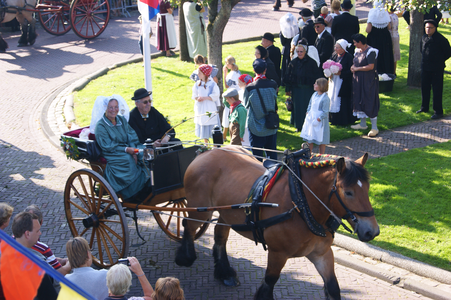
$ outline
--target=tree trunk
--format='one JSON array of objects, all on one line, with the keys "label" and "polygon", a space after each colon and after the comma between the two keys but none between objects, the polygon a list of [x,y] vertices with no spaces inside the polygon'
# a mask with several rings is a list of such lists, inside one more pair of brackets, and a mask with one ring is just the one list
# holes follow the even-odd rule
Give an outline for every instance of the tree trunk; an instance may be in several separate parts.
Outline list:
[{"label": "tree trunk", "polygon": [[421,40],[424,33],[423,14],[417,10],[411,11],[410,35],[409,56],[408,77],[407,81],[407,85],[413,87],[421,87],[421,61],[422,55],[420,50],[421,46]]},{"label": "tree trunk", "polygon": [[187,42],[186,29],[185,19],[184,17],[183,4],[188,1],[186,0],[182,0],[180,1],[179,10],[179,38],[180,56],[180,60],[183,61],[187,61],[187,62],[191,60],[189,54]]},{"label": "tree trunk", "polygon": [[230,17],[231,12],[233,8],[240,0],[221,0],[221,7],[218,13],[218,0],[213,0],[208,3],[208,14],[207,35],[208,55],[208,59],[209,63],[217,66],[219,70],[217,76],[219,81],[218,85],[222,94],[223,87],[222,68],[222,51],[223,33],[226,25]]}]

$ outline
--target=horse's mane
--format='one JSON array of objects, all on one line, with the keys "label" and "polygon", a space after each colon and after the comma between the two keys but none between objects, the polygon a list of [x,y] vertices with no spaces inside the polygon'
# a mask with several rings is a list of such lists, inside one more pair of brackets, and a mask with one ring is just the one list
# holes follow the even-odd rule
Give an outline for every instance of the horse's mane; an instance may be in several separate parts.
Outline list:
[{"label": "horse's mane", "polygon": [[355,162],[350,160],[345,160],[346,166],[346,170],[342,176],[341,175],[341,180],[343,180],[346,187],[347,186],[351,186],[355,184],[356,184],[357,180],[362,180],[360,181],[368,182],[370,178],[369,172],[361,165],[356,163]]}]

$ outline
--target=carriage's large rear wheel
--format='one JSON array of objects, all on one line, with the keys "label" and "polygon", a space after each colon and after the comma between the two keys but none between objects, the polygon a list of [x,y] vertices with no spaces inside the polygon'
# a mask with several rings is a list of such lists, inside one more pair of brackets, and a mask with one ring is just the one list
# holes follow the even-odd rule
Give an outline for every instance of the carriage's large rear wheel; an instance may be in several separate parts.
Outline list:
[{"label": "carriage's large rear wheel", "polygon": [[40,8],[38,12],[39,20],[44,29],[49,33],[55,35],[62,35],[68,32],[71,28],[69,10],[70,12],[70,7],[69,2],[61,1],[49,0],[39,1],[39,5],[45,5],[52,6],[57,5],[61,8],[58,11],[54,8]]},{"label": "carriage's large rear wheel", "polygon": [[[176,241],[181,241],[183,235],[182,218],[177,217],[188,217],[188,213],[184,211],[174,211],[170,212],[168,211],[164,211],[165,214],[161,214],[157,212],[153,212],[154,217],[160,227],[165,233],[167,236]],[[187,199],[180,199],[169,201],[156,206],[175,208],[187,208]],[[209,223],[203,223],[197,230],[194,238],[197,239],[201,237],[205,232],[208,229]]]},{"label": "carriage's large rear wheel", "polygon": [[94,171],[87,169],[78,170],[71,174],[66,183],[64,194],[64,202],[67,221],[71,231],[74,237],[80,236],[85,238],[89,243],[91,250],[94,264],[101,268],[106,268],[115,264],[119,258],[126,257],[129,251],[129,232],[125,215],[122,206],[115,193],[109,184],[104,178]]},{"label": "carriage's large rear wheel", "polygon": [[101,34],[105,29],[109,21],[110,15],[110,6],[108,0],[75,0],[71,3],[70,10],[70,19],[73,30],[78,36],[84,39],[90,39],[95,38]]}]

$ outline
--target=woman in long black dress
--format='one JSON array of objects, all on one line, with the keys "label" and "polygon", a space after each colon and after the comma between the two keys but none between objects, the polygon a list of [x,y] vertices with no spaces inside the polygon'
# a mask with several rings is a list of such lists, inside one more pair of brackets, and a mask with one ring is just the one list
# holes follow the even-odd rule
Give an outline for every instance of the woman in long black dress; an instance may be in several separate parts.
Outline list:
[{"label": "woman in long black dress", "polygon": [[314,92],[313,85],[318,78],[322,77],[322,73],[316,61],[307,55],[308,49],[308,42],[304,37],[296,48],[297,57],[290,62],[284,77],[284,81],[286,88],[286,95],[291,96],[293,101],[293,109],[290,122],[300,132],[302,128],[311,96]]},{"label": "woman in long black dress", "polygon": [[342,69],[338,74],[331,74],[328,95],[331,101],[330,110],[330,121],[332,125],[347,125],[355,123],[357,119],[353,114],[352,91],[352,76],[351,67],[353,63],[353,57],[346,49],[352,45],[343,39],[339,39],[334,46],[335,51],[332,55],[331,60],[339,63],[342,65]]},{"label": "woman in long black dress", "polygon": [[366,37],[361,34],[356,34],[352,36],[356,50],[351,71],[353,74],[353,93],[354,115],[360,118],[360,123],[350,127],[353,129],[363,130],[367,129],[366,118],[370,118],[371,122],[372,128],[368,134],[369,137],[375,137],[379,132],[377,125],[377,118],[380,106],[379,95],[379,80],[376,68],[378,57],[378,50],[368,45]]}]

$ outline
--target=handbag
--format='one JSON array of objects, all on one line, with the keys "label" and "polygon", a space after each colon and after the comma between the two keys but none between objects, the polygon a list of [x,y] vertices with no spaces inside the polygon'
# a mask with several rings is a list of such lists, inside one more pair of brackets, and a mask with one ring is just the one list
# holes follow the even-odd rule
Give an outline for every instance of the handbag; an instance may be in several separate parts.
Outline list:
[{"label": "handbag", "polygon": [[257,87],[257,91],[262,107],[265,114],[265,127],[268,129],[278,129],[279,127],[279,116],[276,111],[271,111],[267,112],[266,108],[262,99],[259,89]]},{"label": "handbag", "polygon": [[290,111],[290,113],[293,109],[293,102],[291,97],[288,97],[285,102],[286,107],[287,111]]}]

